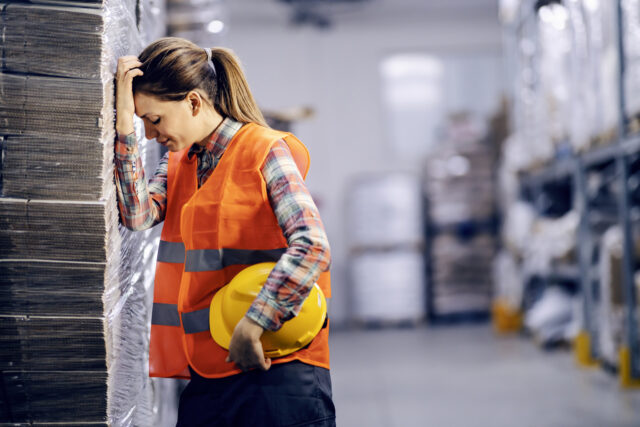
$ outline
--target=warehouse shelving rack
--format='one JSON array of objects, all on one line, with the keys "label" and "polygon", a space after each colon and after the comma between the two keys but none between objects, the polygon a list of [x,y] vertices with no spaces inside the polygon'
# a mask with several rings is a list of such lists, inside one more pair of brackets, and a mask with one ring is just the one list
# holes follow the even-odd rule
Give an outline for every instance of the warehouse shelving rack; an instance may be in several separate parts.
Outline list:
[{"label": "warehouse shelving rack", "polygon": [[[624,88],[625,66],[622,9],[620,0],[617,0],[618,37],[620,68],[618,85],[620,104],[620,118],[616,136],[609,145],[593,148],[583,153],[568,153],[564,150],[557,160],[534,172],[525,174],[521,178],[521,188],[529,193],[527,198],[533,201],[544,196],[547,185],[564,181],[569,184],[572,192],[571,200],[572,206],[581,216],[577,240],[578,261],[577,270],[571,268],[573,275],[577,271],[582,298],[582,306],[584,317],[583,329],[575,340],[575,354],[579,363],[586,366],[602,364],[597,343],[598,332],[598,320],[595,315],[598,295],[598,283],[594,276],[593,259],[597,236],[597,224],[619,224],[623,237],[622,282],[624,305],[623,343],[619,351],[619,361],[618,374],[622,387],[640,387],[640,345],[636,288],[634,284],[634,274],[637,268],[632,235],[635,227],[640,226],[640,219],[637,212],[640,207],[632,200],[631,193],[633,189],[629,179],[638,179],[637,163],[640,158],[640,133],[630,133],[629,118],[625,116],[625,93]],[[614,185],[616,213],[603,212],[602,206],[596,205],[587,188],[588,174],[609,168]],[[535,10],[543,5],[554,1],[527,1],[522,5],[516,27],[519,31],[532,19],[536,19]],[[550,281],[554,280],[554,271],[546,279]]]}]

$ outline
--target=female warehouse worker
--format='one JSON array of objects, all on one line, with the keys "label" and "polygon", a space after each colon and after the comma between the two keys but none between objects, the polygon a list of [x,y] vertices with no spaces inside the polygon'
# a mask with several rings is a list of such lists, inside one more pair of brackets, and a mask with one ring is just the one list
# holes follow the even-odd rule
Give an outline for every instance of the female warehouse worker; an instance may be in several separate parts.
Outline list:
[{"label": "female warehouse worker", "polygon": [[[149,45],[138,58],[131,56],[119,58],[117,72],[116,171],[121,218],[128,228],[141,231],[164,221],[156,271],[150,352],[150,376],[192,378],[180,398],[178,426],[335,426],[329,369],[328,327],[322,329],[309,345],[288,356],[272,359],[265,357],[260,339],[265,330],[275,331],[296,314],[315,281],[326,276],[330,260],[328,242],[316,208],[302,180],[309,162],[306,148],[294,136],[267,128],[236,59],[228,49],[204,49],[181,38],[163,38]],[[213,295],[247,265],[271,260],[278,261],[260,292],[233,331],[228,352],[214,341],[208,328],[208,311]],[[137,146],[133,123],[134,112],[144,121],[146,135],[169,149],[147,185]]]}]

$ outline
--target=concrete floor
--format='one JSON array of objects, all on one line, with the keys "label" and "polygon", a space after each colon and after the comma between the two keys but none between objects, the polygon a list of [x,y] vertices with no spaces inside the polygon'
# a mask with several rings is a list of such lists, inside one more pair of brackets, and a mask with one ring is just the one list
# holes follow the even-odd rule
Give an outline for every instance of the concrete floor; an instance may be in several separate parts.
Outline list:
[{"label": "concrete floor", "polygon": [[409,427],[413,426],[458,427],[605,427],[640,426],[640,390],[627,391],[620,388],[616,377],[599,369],[581,369],[574,363],[572,352],[565,350],[543,351],[529,339],[518,337],[497,338],[487,325],[408,329],[390,329],[374,331],[332,331],[331,350],[333,388],[339,427]]}]

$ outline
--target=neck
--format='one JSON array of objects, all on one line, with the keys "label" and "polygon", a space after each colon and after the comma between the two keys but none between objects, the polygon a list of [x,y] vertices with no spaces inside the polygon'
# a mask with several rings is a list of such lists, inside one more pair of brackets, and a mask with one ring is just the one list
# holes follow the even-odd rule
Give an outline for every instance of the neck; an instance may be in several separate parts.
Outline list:
[{"label": "neck", "polygon": [[223,117],[216,112],[213,112],[209,120],[207,120],[206,128],[208,133],[207,133],[205,138],[198,142],[199,145],[204,146],[207,144],[211,137],[216,131],[220,126],[224,119]]}]

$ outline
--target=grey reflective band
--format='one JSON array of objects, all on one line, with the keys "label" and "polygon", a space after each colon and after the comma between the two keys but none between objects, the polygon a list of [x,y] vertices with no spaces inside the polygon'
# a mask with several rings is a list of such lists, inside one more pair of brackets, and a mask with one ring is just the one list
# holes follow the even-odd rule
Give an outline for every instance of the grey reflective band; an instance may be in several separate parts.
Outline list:
[{"label": "grey reflective band", "polygon": [[165,241],[161,240],[159,246],[158,251],[157,262],[176,263],[184,263],[185,257],[185,245],[181,242],[173,242]]},{"label": "grey reflective band", "polygon": [[228,266],[245,264],[250,265],[268,261],[277,262],[286,251],[286,248],[278,248],[280,249],[263,250],[225,249],[211,249],[189,250],[186,253],[185,266],[185,272],[216,271]]},{"label": "grey reflective band", "polygon": [[152,314],[152,318],[151,323],[155,325],[172,326],[180,326],[180,319],[176,303],[175,304],[157,303],[153,303]]},{"label": "grey reflective band", "polygon": [[188,334],[203,332],[210,330],[209,323],[209,313],[211,309],[207,308],[187,313],[182,313],[182,319],[184,331],[187,335]]}]

